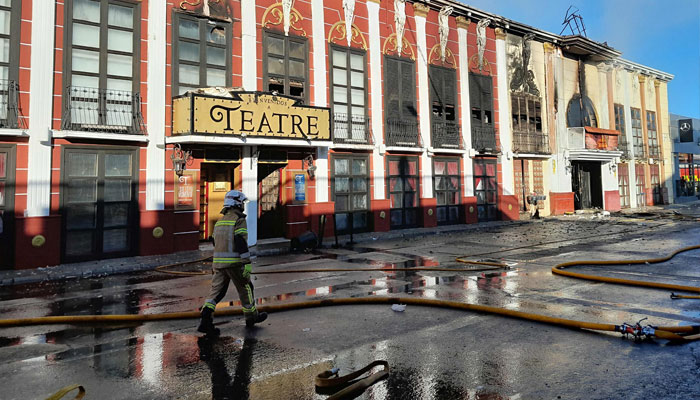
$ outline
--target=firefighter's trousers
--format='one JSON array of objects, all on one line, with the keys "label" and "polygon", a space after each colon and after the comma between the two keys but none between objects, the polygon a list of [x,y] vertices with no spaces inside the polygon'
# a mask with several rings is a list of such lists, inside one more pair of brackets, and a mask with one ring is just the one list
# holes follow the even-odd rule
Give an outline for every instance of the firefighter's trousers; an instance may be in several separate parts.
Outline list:
[{"label": "firefighter's trousers", "polygon": [[257,314],[257,310],[255,306],[254,288],[250,278],[250,264],[243,264],[237,263],[223,268],[219,267],[214,269],[214,274],[212,280],[210,293],[204,305],[214,311],[217,303],[223,299],[228,289],[231,280],[236,288],[240,299],[245,318],[248,319],[254,318]]}]

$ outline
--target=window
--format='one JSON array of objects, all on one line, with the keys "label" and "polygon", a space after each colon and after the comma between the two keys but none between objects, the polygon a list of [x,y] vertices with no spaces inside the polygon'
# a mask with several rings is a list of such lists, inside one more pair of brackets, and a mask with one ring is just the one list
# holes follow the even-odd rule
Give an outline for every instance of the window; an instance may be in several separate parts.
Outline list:
[{"label": "window", "polygon": [[663,199],[662,186],[660,181],[659,168],[659,164],[649,165],[650,171],[650,184],[652,191],[652,199],[654,205],[663,205]]},{"label": "window", "polygon": [[493,79],[489,76],[470,73],[469,75],[471,116],[472,138],[472,147],[477,150],[482,150],[489,149],[493,150],[497,149],[493,117]]},{"label": "window", "polygon": [[623,157],[629,157],[629,149],[627,144],[626,131],[624,111],[624,106],[620,104],[614,104],[614,108],[615,128],[620,133],[619,137],[618,146],[619,150],[623,152]]},{"label": "window", "polygon": [[461,144],[456,111],[457,107],[456,70],[430,65],[430,91],[432,110],[432,146],[438,148],[459,148]]},{"label": "window", "polygon": [[341,142],[362,143],[368,143],[368,135],[369,129],[366,108],[366,77],[365,72],[366,64],[364,51],[348,48],[332,46],[331,50],[332,68],[331,72],[332,86],[332,99],[334,118],[334,140]]},{"label": "window", "polygon": [[498,210],[497,199],[498,182],[497,179],[497,163],[495,159],[479,158],[474,158],[474,186],[477,199],[477,213],[479,222],[497,220],[499,216]]},{"label": "window", "polygon": [[308,52],[306,39],[269,32],[264,32],[264,75],[265,89],[270,92],[297,97],[303,101],[307,101],[307,75],[308,71],[307,64]]},{"label": "window", "polygon": [[19,70],[19,44],[21,1],[17,0],[0,0],[0,128],[17,128],[19,112],[18,105],[18,96],[19,92],[17,83]]},{"label": "window", "polygon": [[639,207],[643,207],[647,204],[646,200],[645,183],[645,179],[644,164],[635,164],[635,171],[636,190],[637,206]]},{"label": "window", "polygon": [[525,153],[533,153],[540,154],[549,152],[548,136],[543,134],[541,102],[540,98],[535,96],[523,93],[515,93],[511,95],[512,120],[514,147],[514,151]]},{"label": "window", "polygon": [[416,76],[414,63],[409,60],[390,57],[385,57],[385,85],[384,89],[386,126],[386,146],[403,146],[414,147],[419,145],[416,102],[415,96]]},{"label": "window", "polygon": [[174,12],[173,35],[173,93],[182,94],[189,90],[200,87],[227,86],[231,85],[231,33],[231,24],[226,22],[212,20]]},{"label": "window", "polygon": [[388,172],[387,177],[389,185],[390,205],[391,203],[390,219],[392,228],[403,228],[416,226],[418,222],[418,157],[402,156],[404,157],[392,157],[388,159]]},{"label": "window", "polygon": [[437,201],[437,222],[440,224],[454,224],[459,223],[460,185],[459,159],[434,159],[434,172],[435,176],[434,183],[434,188]]},{"label": "window", "polygon": [[634,154],[636,158],[646,158],[646,154],[644,146],[643,137],[643,132],[641,122],[641,111],[635,108],[631,108],[631,114],[632,130],[633,138]]},{"label": "window", "polygon": [[620,200],[621,208],[630,208],[630,198],[629,175],[629,168],[628,164],[619,164],[617,172],[618,174],[618,180]]},{"label": "window", "polygon": [[651,111],[647,111],[646,113],[647,133],[649,153],[650,157],[658,158],[660,155],[658,139],[657,131],[656,116],[655,112]]},{"label": "window", "polygon": [[127,150],[87,148],[66,148],[63,156],[62,205],[64,211],[63,226],[63,253],[66,260],[82,260],[127,255],[133,251],[135,235],[134,231],[138,226],[135,215],[137,208],[136,204],[138,163],[135,150]]},{"label": "window", "polygon": [[567,126],[570,127],[586,127],[584,126],[598,127],[595,108],[591,100],[586,96],[582,96],[579,94],[575,94],[569,102],[567,114]]},{"label": "window", "polygon": [[63,129],[110,131],[117,133],[133,131],[138,125],[135,113],[140,114],[134,93],[138,92],[140,61],[139,53],[140,45],[140,4],[123,1],[93,0],[75,0],[66,4],[66,41],[65,72],[64,81],[69,88],[64,100],[66,112],[63,116]]},{"label": "window", "polygon": [[369,192],[369,170],[367,157],[361,156],[340,156],[333,157],[332,185],[335,204],[335,221],[338,232],[361,232],[368,230]]}]

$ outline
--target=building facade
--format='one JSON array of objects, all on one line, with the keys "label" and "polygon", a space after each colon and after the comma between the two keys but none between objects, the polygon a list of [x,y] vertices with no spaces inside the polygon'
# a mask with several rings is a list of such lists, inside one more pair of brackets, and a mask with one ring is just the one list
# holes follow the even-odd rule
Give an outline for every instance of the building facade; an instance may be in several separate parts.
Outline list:
[{"label": "building facade", "polygon": [[677,203],[692,201],[696,201],[700,192],[700,121],[696,118],[687,117],[674,114],[670,114],[670,126],[671,138],[673,149],[673,185],[675,192],[675,199]]},{"label": "building facade", "polygon": [[528,198],[536,194],[542,215],[555,215],[581,208],[617,209],[670,201],[667,181],[671,175],[666,84],[673,76],[624,60],[615,49],[582,37],[553,35],[455,2],[275,0],[0,0],[0,12],[6,15],[0,35],[8,50],[0,64],[3,81],[0,138],[0,208],[4,218],[0,262],[3,268],[21,268],[121,256],[158,254],[195,248],[210,236],[227,191],[234,188],[246,192],[250,241],[291,238],[325,227],[325,235],[516,219],[528,211]]}]

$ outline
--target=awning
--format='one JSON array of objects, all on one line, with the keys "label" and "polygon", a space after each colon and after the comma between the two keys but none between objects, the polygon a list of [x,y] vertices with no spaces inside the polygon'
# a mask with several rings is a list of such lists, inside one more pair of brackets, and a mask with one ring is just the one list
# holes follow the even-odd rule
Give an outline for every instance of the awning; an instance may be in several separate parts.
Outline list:
[{"label": "awning", "polygon": [[595,134],[616,135],[620,135],[620,132],[616,130],[606,129],[588,126],[586,126],[584,130],[588,133]]}]

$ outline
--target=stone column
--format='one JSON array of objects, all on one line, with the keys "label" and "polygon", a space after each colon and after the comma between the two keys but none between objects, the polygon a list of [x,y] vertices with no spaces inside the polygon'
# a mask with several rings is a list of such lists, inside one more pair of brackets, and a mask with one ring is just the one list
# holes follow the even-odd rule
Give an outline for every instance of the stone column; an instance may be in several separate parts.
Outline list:
[{"label": "stone column", "polygon": [[164,210],[165,182],[165,106],[167,102],[165,91],[166,87],[165,66],[167,62],[166,51],[166,30],[168,9],[165,2],[152,1],[148,2],[148,36],[147,51],[148,55],[147,76],[148,89],[147,96],[147,113],[148,135],[146,185],[146,210]]},{"label": "stone column", "polygon": [[[313,48],[314,105],[321,107],[328,107],[327,94],[328,87],[326,78],[327,66],[324,14],[324,9],[323,0],[312,0]],[[328,159],[328,147],[318,147],[317,152],[315,185],[316,191],[316,202],[327,202],[329,198],[328,185],[329,170]]]},{"label": "stone column", "polygon": [[458,61],[459,69],[458,71],[460,84],[459,91],[459,97],[461,120],[461,129],[464,148],[469,151],[463,155],[464,173],[464,190],[463,195],[466,197],[474,196],[473,162],[470,154],[472,150],[471,125],[470,100],[469,95],[469,72],[467,42],[467,30],[470,22],[465,16],[458,16],[456,19],[458,38]]},{"label": "stone column", "polygon": [[379,146],[382,146],[384,134],[383,129],[382,79],[382,68],[381,45],[379,13],[380,9],[380,0],[368,0],[366,4],[368,12],[369,26],[369,51],[370,69],[369,74],[371,95],[370,95],[371,129],[372,136],[375,144],[372,154],[372,163],[374,199],[379,200],[385,199],[385,185],[384,180],[385,174],[384,159],[379,150]]},{"label": "stone column", "polygon": [[514,176],[512,154],[512,134],[510,122],[510,102],[508,93],[507,61],[505,40],[507,35],[504,30],[500,28],[495,28],[496,38],[497,76],[498,110],[499,116],[498,120],[499,124],[501,151],[500,161],[502,168],[502,183],[504,195],[513,195],[515,191],[514,186]]},{"label": "stone column", "polygon": [[[429,87],[428,72],[428,56],[426,40],[426,19],[429,11],[429,7],[421,3],[413,3],[416,28],[417,54],[418,91],[419,109],[419,125],[421,140],[423,145],[426,149],[431,146],[431,129]],[[433,198],[433,193],[432,160],[429,156],[425,149],[421,156],[421,198]]]}]

